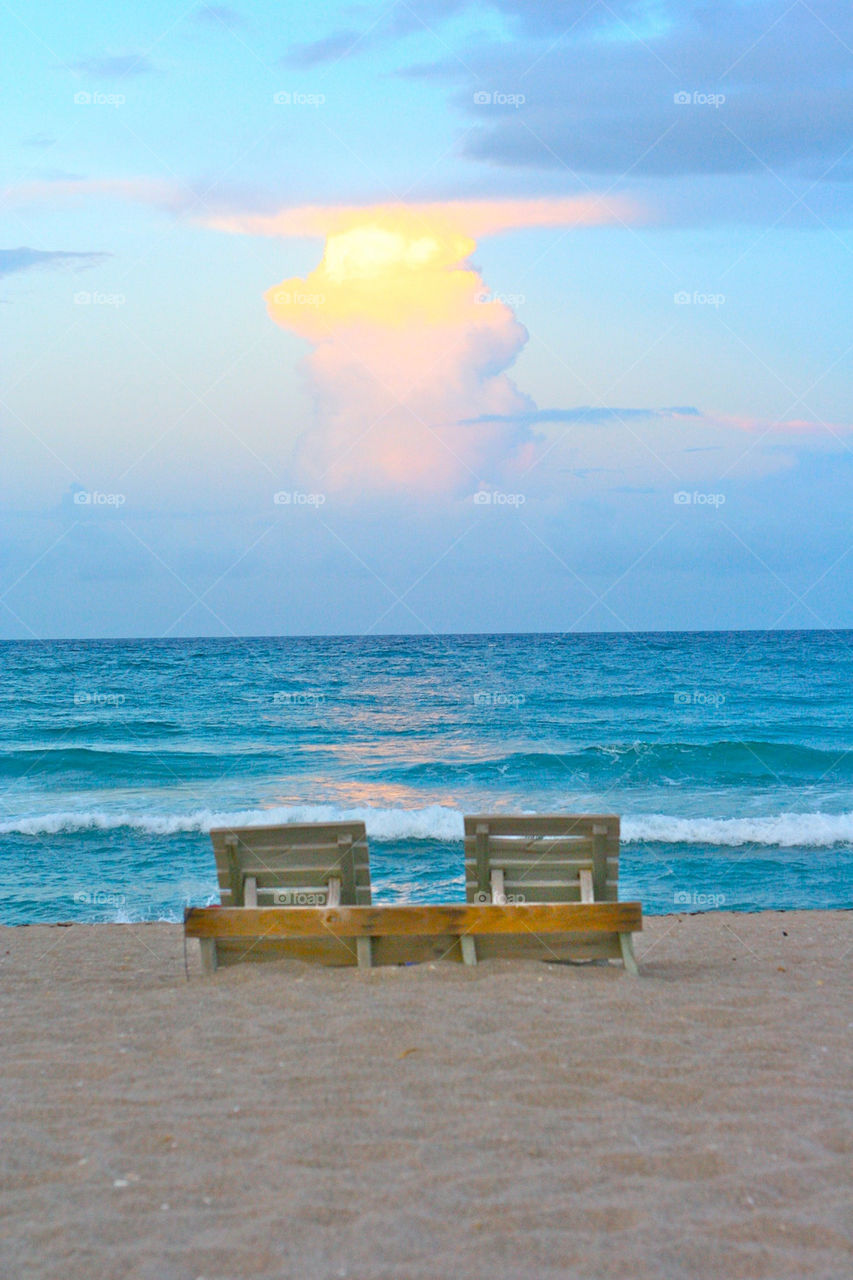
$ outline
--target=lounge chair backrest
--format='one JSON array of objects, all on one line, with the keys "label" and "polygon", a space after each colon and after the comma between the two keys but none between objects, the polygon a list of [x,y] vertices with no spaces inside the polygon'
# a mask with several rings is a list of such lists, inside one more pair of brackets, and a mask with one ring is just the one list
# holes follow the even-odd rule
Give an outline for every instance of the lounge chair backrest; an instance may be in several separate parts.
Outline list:
[{"label": "lounge chair backrest", "polygon": [[210,833],[215,855],[222,906],[294,906],[371,905],[369,858],[365,826],[360,821],[324,824],[286,825],[212,829]]},{"label": "lounge chair backrest", "polygon": [[550,815],[546,816],[478,815],[465,817],[465,864],[466,898],[469,902],[500,901],[502,894],[506,902],[555,903],[618,901],[618,870],[620,819],[615,815]]}]

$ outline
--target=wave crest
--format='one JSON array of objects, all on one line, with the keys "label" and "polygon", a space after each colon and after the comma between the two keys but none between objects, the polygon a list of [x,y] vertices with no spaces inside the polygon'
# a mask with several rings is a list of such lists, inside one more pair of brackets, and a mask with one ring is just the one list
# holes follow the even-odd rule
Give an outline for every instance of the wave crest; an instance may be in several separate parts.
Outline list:
[{"label": "wave crest", "polygon": [[[370,839],[375,841],[412,840],[460,841],[463,836],[463,813],[439,804],[416,809],[356,807],[342,808],[326,804],[219,812],[203,808],[185,814],[105,811],[59,812],[6,820],[0,824],[0,835],[42,836],[126,829],[157,836],[208,832],[214,826],[234,827],[307,822],[364,821]],[[853,844],[853,811],[835,814],[790,812],[777,815],[743,818],[679,817],[661,813],[623,817],[622,834],[624,844],[657,844],[694,845],[828,848]]]}]

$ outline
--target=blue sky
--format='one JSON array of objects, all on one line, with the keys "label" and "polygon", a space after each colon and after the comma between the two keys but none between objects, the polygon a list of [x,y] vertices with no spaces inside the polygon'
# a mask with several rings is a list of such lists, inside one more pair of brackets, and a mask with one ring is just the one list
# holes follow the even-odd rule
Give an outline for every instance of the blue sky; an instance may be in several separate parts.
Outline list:
[{"label": "blue sky", "polygon": [[[837,0],[692,2],[431,3],[326,5],[12,4],[0,16],[4,118],[0,204],[0,316],[4,322],[0,427],[0,637],[853,626],[851,224],[853,153],[853,10]],[[458,442],[476,418],[489,442],[444,483],[419,486],[419,437],[393,418],[410,477],[397,487],[350,468],[344,480],[305,462],[372,429],[346,376],[329,379],[328,344],[270,317],[263,296],[280,282],[312,278],[323,253],[322,236],[246,233],[250,220],[308,206],[399,206],[581,197],[616,213],[600,225],[513,226],[479,237],[469,261],[497,310],[487,313],[500,358],[469,332],[447,361],[425,366],[417,413],[445,414]],[[454,383],[469,380],[466,403],[483,406],[455,419]],[[358,341],[382,345],[381,334],[366,329]],[[487,411],[507,395],[508,412]]]}]

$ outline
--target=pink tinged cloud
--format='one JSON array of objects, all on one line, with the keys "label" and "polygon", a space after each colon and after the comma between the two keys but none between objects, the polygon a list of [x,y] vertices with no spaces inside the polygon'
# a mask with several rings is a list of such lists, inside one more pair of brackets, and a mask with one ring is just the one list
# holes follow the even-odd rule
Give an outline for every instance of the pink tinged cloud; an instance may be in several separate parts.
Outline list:
[{"label": "pink tinged cloud", "polygon": [[322,205],[287,207],[268,214],[232,206],[245,203],[245,193],[219,184],[183,182],[139,176],[126,178],[52,178],[19,182],[0,188],[0,201],[8,207],[58,206],[71,201],[106,197],[144,205],[187,217],[198,224],[227,233],[277,237],[325,237],[369,218],[377,225],[392,223],[401,216],[419,219],[423,225],[479,237],[523,228],[622,225],[648,221],[648,211],[634,200],[591,193],[580,197],[496,198],[366,206]]},{"label": "pink tinged cloud", "polygon": [[646,220],[647,215],[639,203],[620,197],[607,197],[592,194],[581,197],[497,198],[364,206],[306,206],[285,208],[271,214],[244,212],[205,215],[198,219],[213,228],[230,233],[277,237],[325,237],[345,230],[369,218],[376,226],[393,225],[400,216],[420,222],[424,227],[442,229],[447,233],[459,232],[476,238],[524,228],[583,227],[636,223]]},{"label": "pink tinged cloud", "polygon": [[754,434],[762,434],[781,433],[787,435],[798,435],[813,436],[822,433],[833,435],[847,434],[853,431],[853,424],[847,423],[829,422],[811,419],[786,419],[774,420],[748,416],[709,414],[709,420],[723,427]]},{"label": "pink tinged cloud", "polygon": [[[472,492],[481,481],[494,482],[528,450],[534,438],[530,426],[515,419],[536,407],[514,384],[506,372],[526,342],[528,333],[505,304],[491,298],[479,273],[467,263],[476,243],[465,235],[447,230],[447,222],[427,223],[420,211],[395,212],[379,219],[363,210],[346,230],[330,233],[321,264],[307,278],[286,280],[265,294],[269,312],[275,322],[311,341],[315,348],[306,361],[306,372],[317,408],[316,422],[298,442],[296,464],[302,479],[331,491],[403,491],[419,494]],[[490,415],[509,421],[470,421]]]},{"label": "pink tinged cloud", "polygon": [[504,302],[492,300],[480,274],[469,265],[478,237],[526,227],[592,226],[637,219],[638,209],[626,201],[586,198],[492,199],[362,207],[314,206],[282,210],[272,215],[244,214],[208,217],[205,224],[233,233],[286,237],[325,236],[323,261],[305,280],[287,280],[265,295],[272,319],[315,344],[305,368],[318,410],[315,425],[300,438],[296,461],[303,478],[332,490],[400,490],[423,493],[470,492],[482,483],[493,483],[534,460],[536,437],[531,423],[519,420],[536,409],[532,400],[517,389],[507,372],[527,341],[527,332]]}]

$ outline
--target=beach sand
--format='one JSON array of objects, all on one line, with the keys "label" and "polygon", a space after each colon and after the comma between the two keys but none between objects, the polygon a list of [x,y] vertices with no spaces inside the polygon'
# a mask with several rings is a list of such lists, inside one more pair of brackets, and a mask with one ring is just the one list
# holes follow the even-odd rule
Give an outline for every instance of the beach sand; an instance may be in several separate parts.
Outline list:
[{"label": "beach sand", "polygon": [[326,970],[294,962],[231,968],[203,978],[193,945],[187,982],[181,927],[166,925],[37,926],[0,929],[3,1113],[0,1162],[0,1272],[5,1280],[230,1280],[242,1277],[375,1280],[489,1280],[786,1277],[839,1280],[853,1273],[849,1209],[853,1146],[849,1127],[852,912],[775,913],[650,917],[635,946],[644,977],[633,981],[619,968],[494,961],[470,970],[451,964],[374,970]]}]

